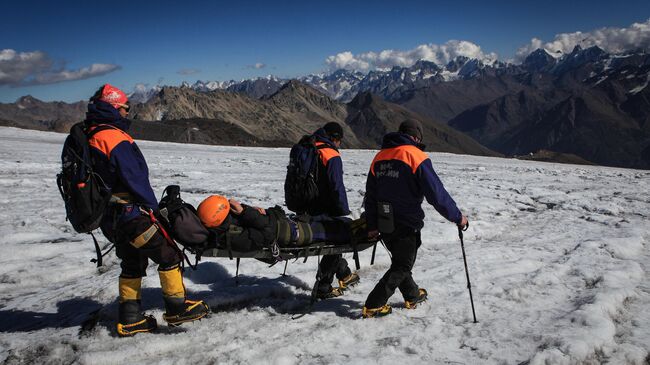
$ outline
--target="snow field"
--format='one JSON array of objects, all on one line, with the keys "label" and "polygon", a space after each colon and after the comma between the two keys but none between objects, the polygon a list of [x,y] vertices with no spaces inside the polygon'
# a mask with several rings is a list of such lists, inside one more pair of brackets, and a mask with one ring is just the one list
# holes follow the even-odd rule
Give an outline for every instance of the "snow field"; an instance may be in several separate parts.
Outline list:
[{"label": "snow field", "polygon": [[[128,362],[175,364],[190,363],[236,363],[307,364],[328,363],[385,364],[396,362],[518,364],[648,363],[650,347],[650,287],[648,283],[650,230],[647,223],[650,212],[649,171],[553,164],[437,153],[430,154],[435,169],[463,212],[469,217],[471,226],[465,234],[465,245],[478,323],[473,324],[457,230],[427,205],[423,241],[413,273],[417,283],[429,291],[429,301],[414,310],[405,310],[399,291],[389,301],[395,312],[382,319],[359,320],[361,309],[367,295],[391,263],[386,251],[378,246],[375,265],[369,266],[371,250],[361,252],[361,283],[339,298],[318,302],[311,313],[293,321],[290,316],[307,305],[316,270],[316,259],[288,263],[288,276],[282,278],[283,263],[272,267],[253,260],[242,260],[238,287],[235,283],[235,263],[227,259],[205,258],[195,273],[188,269],[184,279],[191,297],[205,299],[215,311],[210,318],[174,329],[162,325],[158,334],[142,334],[129,339],[116,338],[114,329],[119,261],[112,252],[105,259],[105,267],[98,270],[88,259],[95,257],[91,237],[76,234],[65,220],[63,206],[55,182],[64,135],[0,127],[0,265],[0,361],[7,363],[71,363],[114,364]],[[287,149],[204,146],[138,141],[150,167],[152,187],[159,196],[168,184],[180,184],[184,200],[195,205],[210,194],[221,194],[260,206],[282,205]],[[355,217],[360,214],[366,175],[374,151],[344,150],[342,154],[349,201]],[[143,307],[162,323],[162,303],[155,264],[151,264],[143,284]],[[98,324],[88,331],[79,331],[90,317]]]}]

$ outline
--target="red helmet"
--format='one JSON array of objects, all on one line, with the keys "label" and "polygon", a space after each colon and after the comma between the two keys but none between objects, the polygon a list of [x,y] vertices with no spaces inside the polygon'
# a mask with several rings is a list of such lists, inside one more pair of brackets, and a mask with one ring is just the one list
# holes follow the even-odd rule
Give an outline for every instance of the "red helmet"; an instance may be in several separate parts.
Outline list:
[{"label": "red helmet", "polygon": [[228,201],[225,197],[218,195],[212,195],[201,202],[197,209],[198,215],[202,223],[207,227],[212,228],[217,227],[223,223],[230,211],[230,205]]},{"label": "red helmet", "polygon": [[99,100],[106,102],[110,104],[117,109],[121,107],[128,108],[128,98],[124,92],[116,87],[109,84],[105,84],[102,89],[101,94]]}]

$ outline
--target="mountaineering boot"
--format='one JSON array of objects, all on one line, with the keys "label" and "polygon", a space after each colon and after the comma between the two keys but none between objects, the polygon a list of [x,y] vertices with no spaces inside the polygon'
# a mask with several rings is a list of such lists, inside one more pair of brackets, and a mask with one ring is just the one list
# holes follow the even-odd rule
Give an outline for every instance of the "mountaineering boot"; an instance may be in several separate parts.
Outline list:
[{"label": "mountaineering boot", "polygon": [[364,306],[362,312],[362,317],[365,318],[381,317],[389,314],[392,313],[392,309],[390,305],[386,304],[384,306],[377,308],[368,308]]},{"label": "mountaineering boot", "polygon": [[339,290],[343,291],[359,283],[360,279],[359,275],[355,272],[354,272],[344,278],[339,280]]},{"label": "mountaineering boot", "polygon": [[129,337],[141,332],[151,332],[157,328],[157,320],[152,316],[143,314],[140,309],[140,301],[129,300],[119,304],[119,321],[116,328],[117,332],[120,337]]},{"label": "mountaineering boot", "polygon": [[201,300],[195,301],[183,298],[172,298],[164,297],[166,311],[163,315],[163,319],[171,326],[177,326],[183,323],[190,322],[203,318],[209,313],[209,306]]},{"label": "mountaineering boot", "polygon": [[415,309],[419,303],[421,303],[427,300],[427,292],[424,288],[419,288],[418,296],[411,300],[405,300],[405,308],[410,309]]},{"label": "mountaineering boot", "polygon": [[338,297],[342,295],[343,295],[343,291],[339,288],[335,288],[331,287],[329,291],[318,291],[316,295],[317,299],[326,299]]},{"label": "mountaineering boot", "polygon": [[141,278],[127,278],[119,277],[119,286],[120,300],[118,312],[118,322],[116,328],[118,335],[122,337],[132,336],[141,332],[149,332],[157,329],[157,323],[154,317],[149,315],[145,315],[141,312],[140,301],[140,296]]},{"label": "mountaineering boot", "polygon": [[171,326],[176,326],[186,322],[189,322],[203,318],[209,313],[209,306],[201,300],[197,301],[186,299],[185,294],[185,289],[183,284],[181,271],[179,265],[167,270],[159,270],[159,274],[166,311],[163,315],[163,319]]}]

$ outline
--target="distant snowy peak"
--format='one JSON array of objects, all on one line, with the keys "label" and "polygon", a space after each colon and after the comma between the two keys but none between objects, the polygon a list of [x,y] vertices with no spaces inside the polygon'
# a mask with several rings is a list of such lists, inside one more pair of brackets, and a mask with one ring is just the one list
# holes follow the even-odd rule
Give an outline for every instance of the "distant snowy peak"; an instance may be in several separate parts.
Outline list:
[{"label": "distant snowy peak", "polygon": [[593,64],[598,68],[602,68],[602,61],[611,57],[609,54],[597,46],[594,46],[584,49],[578,45],[574,47],[572,52],[564,55],[557,60],[557,65],[550,71],[557,75],[577,68],[587,64]]},{"label": "distant snowy peak", "polygon": [[256,99],[260,99],[268,97],[272,95],[280,89],[288,80],[281,79],[271,75],[264,77],[260,77],[253,79],[242,80],[241,82],[237,82],[230,85],[225,89],[228,91],[245,94]]},{"label": "distant snowy peak", "polygon": [[221,81],[204,81],[198,80],[190,86],[193,89],[200,92],[208,92],[220,89],[225,89],[237,83],[233,80],[220,82]]},{"label": "distant snowy peak", "polygon": [[328,74],[310,75],[299,78],[300,81],[309,85],[327,94],[335,99],[339,99],[348,92],[364,78],[364,74],[360,72],[341,69]]},{"label": "distant snowy peak", "polygon": [[420,60],[408,67],[397,66],[384,70],[371,70],[366,74],[345,70],[338,70],[328,75],[312,75],[300,79],[327,93],[332,97],[341,101],[347,102],[353,99],[358,92],[366,91],[385,96],[400,88],[425,86],[430,84],[479,77],[486,72],[494,72],[498,69],[504,68],[506,64],[493,60],[487,61],[459,56],[445,65],[441,65],[430,61]]},{"label": "distant snowy peak", "polygon": [[[568,73],[575,74],[583,82],[594,87],[607,88],[613,82],[621,86],[630,94],[636,94],[645,89],[650,79],[650,55],[643,50],[628,51],[620,54],[610,54],[597,46],[583,48],[577,45],[571,52],[555,59],[550,65],[544,69],[535,71],[544,71],[558,77]],[[528,57],[539,55],[542,50],[537,50]]]},{"label": "distant snowy peak", "polygon": [[142,103],[146,103],[148,101],[156,95],[162,90],[163,86],[157,85],[150,87],[144,85],[140,84],[135,86],[135,91],[129,95],[129,99],[132,104]]},{"label": "distant snowy peak", "polygon": [[546,70],[551,68],[555,65],[557,61],[555,57],[549,53],[544,49],[541,48],[534,51],[528,55],[522,63],[522,67],[529,71],[537,71]]}]

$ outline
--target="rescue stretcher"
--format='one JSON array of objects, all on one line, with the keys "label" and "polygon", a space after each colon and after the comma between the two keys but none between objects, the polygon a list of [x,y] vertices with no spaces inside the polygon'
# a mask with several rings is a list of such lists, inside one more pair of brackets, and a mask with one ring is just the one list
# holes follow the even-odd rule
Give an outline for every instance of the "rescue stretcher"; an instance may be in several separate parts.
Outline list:
[{"label": "rescue stretcher", "polygon": [[[280,256],[284,259],[295,259],[306,258],[313,256],[349,253],[358,253],[376,245],[377,241],[369,241],[367,242],[344,245],[325,242],[316,242],[306,246],[292,247],[278,247]],[[272,250],[267,247],[263,247],[256,250],[243,252],[231,250],[227,248],[211,248],[205,249],[202,253],[202,257],[218,257],[241,258],[272,259],[274,256]]]},{"label": "rescue stretcher", "polygon": [[277,251],[273,253],[273,248],[267,247],[260,248],[252,251],[237,251],[224,247],[214,247],[204,249],[201,254],[202,257],[222,257],[232,259],[236,259],[236,280],[239,272],[239,267],[241,258],[254,258],[271,264],[271,266],[281,261],[285,261],[284,276],[289,261],[294,260],[303,259],[304,264],[309,257],[337,254],[353,253],[356,270],[360,269],[359,257],[358,253],[367,249],[373,247],[370,265],[374,264],[374,259],[378,240],[367,241],[342,245],[329,242],[317,242],[304,246],[282,247],[276,246]]}]

